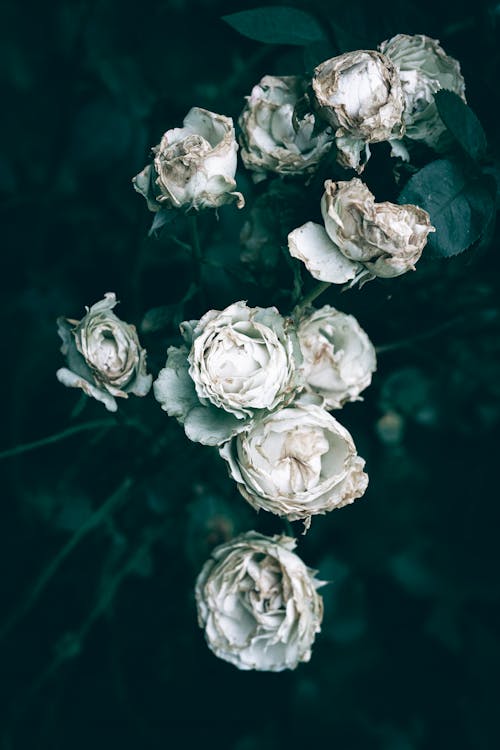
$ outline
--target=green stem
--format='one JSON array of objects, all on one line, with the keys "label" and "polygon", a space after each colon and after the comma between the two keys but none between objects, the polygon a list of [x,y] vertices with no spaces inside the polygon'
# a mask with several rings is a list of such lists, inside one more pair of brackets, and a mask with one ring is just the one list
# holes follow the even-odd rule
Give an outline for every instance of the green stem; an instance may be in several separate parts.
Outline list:
[{"label": "green stem", "polygon": [[410,337],[398,340],[394,342],[383,345],[376,346],[375,349],[377,354],[385,353],[397,350],[416,343],[433,337],[447,330],[465,319],[464,316],[459,316],[451,320],[437,326],[432,330],[420,333]]},{"label": "green stem", "polygon": [[118,425],[115,420],[108,419],[106,420],[95,420],[74,426],[54,435],[48,436],[32,442],[18,445],[4,451],[0,452],[0,460],[9,457],[14,456],[46,446],[63,440],[81,432],[106,427],[112,427]]},{"label": "green stem", "polygon": [[28,593],[0,629],[0,639],[6,636],[16,625],[19,621],[34,605],[64,561],[90,531],[97,527],[109,516],[126,494],[132,485],[132,479],[127,477],[99,508],[90,516],[59,551],[47,566],[35,582]]},{"label": "green stem", "polygon": [[190,224],[191,241],[191,245],[193,252],[194,257],[198,264],[201,264],[202,260],[202,254],[199,236],[197,218],[197,213],[192,213],[189,218]]},{"label": "green stem", "polygon": [[86,638],[97,620],[105,613],[116,596],[125,579],[133,572],[142,555],[150,551],[151,547],[166,533],[163,525],[146,531],[141,542],[113,577],[109,574],[103,577],[95,605],[77,630],[73,632],[67,632],[59,642],[55,655],[51,662],[30,688],[30,697],[34,696],[52,677],[63,664],[80,654]]},{"label": "green stem", "polygon": [[318,297],[331,286],[331,282],[321,282],[309,292],[295,308],[293,312],[297,317],[301,313]]},{"label": "green stem", "polygon": [[203,255],[199,236],[197,214],[192,212],[189,217],[191,240],[191,245],[195,266],[195,279],[201,299],[204,297],[204,293],[202,279],[202,271]]}]

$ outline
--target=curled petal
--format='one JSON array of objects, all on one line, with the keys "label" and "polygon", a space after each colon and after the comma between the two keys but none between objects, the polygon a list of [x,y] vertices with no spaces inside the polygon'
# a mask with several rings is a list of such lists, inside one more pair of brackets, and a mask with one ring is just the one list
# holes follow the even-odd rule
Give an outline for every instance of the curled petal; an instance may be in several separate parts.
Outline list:
[{"label": "curled petal", "polygon": [[323,226],[312,222],[307,223],[292,231],[288,236],[288,245],[290,254],[304,263],[313,277],[322,281],[340,284],[353,280],[360,271],[360,265],[345,257],[334,242],[329,237]]}]

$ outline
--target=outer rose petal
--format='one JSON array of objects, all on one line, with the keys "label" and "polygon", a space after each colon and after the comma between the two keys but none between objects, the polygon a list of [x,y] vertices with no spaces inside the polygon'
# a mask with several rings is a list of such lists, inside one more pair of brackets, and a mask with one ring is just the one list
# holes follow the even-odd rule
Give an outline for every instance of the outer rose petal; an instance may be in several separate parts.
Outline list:
[{"label": "outer rose petal", "polygon": [[288,245],[290,254],[304,263],[313,277],[322,281],[338,284],[353,280],[362,269],[359,263],[352,261],[345,257],[329,237],[323,226],[312,222],[307,223],[292,231],[288,236]]}]

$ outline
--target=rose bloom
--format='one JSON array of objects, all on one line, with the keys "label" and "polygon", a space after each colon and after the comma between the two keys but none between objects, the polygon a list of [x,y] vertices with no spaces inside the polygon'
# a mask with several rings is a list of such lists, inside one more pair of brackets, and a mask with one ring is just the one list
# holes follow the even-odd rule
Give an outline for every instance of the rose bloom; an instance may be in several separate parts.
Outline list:
[{"label": "rose bloom", "polygon": [[315,69],[312,84],[320,115],[333,126],[338,150],[337,161],[344,167],[361,172],[370,155],[369,144],[401,137],[405,131],[402,119],[404,102],[400,79],[396,68],[389,58],[376,51],[358,50],[326,60]]},{"label": "rose bloom", "polygon": [[305,93],[306,83],[304,79],[298,76],[265,76],[252,90],[239,120],[241,131],[240,143],[242,160],[246,168],[254,172],[256,180],[264,178],[266,172],[294,175],[313,172],[321,159],[329,150],[333,141],[333,135],[330,128],[325,128],[322,132],[314,133],[315,123],[315,115],[310,112],[294,120],[297,105]]},{"label": "rose bloom", "polygon": [[324,194],[321,203],[324,226],[309,222],[290,233],[288,237],[290,254],[303,261],[314,278],[334,283],[365,281],[378,277],[389,278],[398,276],[414,269],[426,243],[428,234],[435,230],[426,211],[415,205],[399,205],[388,202],[376,203],[373,194],[357,177],[349,181],[326,181]]},{"label": "rose bloom", "polygon": [[339,409],[347,402],[357,400],[361,392],[370,385],[373,372],[376,368],[376,356],[374,346],[355,318],[339,311],[332,307],[326,305],[300,320],[298,333],[303,359],[302,369],[307,392],[318,395],[326,409]]},{"label": "rose bloom", "polygon": [[56,374],[59,381],[67,386],[80,388],[88,395],[103,403],[109,411],[117,411],[117,403],[114,397],[127,398],[130,393],[139,396],[145,396],[151,388],[152,376],[146,373],[146,351],[140,347],[135,327],[120,320],[112,311],[117,303],[115,293],[106,293],[104,299],[87,309],[87,313],[80,321],[63,318],[58,318],[58,332],[62,340],[61,352],[66,356],[67,367],[59,369]]},{"label": "rose bloom", "polygon": [[278,672],[296,668],[299,663],[309,661],[315,636],[320,630],[323,612],[322,598],[316,591],[323,583],[315,578],[315,571],[309,569],[293,551],[296,541],[292,538],[281,536],[267,537],[251,530],[216,548],[198,576],[195,591],[199,625],[204,628],[207,644],[215,655],[240,669]]},{"label": "rose bloom", "polygon": [[351,503],[365,493],[369,477],[363,472],[364,460],[358,456],[350,433],[324,409],[304,399],[257,420],[243,432],[220,448],[220,454],[228,463],[230,473],[244,498],[256,509],[263,509],[292,520],[304,520],[307,528],[312,515],[321,514]]},{"label": "rose bloom", "polygon": [[465,83],[461,74],[459,62],[445,53],[438,40],[422,35],[413,35],[399,34],[380,44],[380,49],[397,67],[401,81],[405,104],[403,119],[406,127],[405,136],[411,140],[422,141],[431,147],[440,150],[447,145],[446,128],[438,113],[433,94],[442,89],[454,92],[465,101]]},{"label": "rose bloom", "polygon": [[302,383],[299,368],[301,361],[300,348],[290,320],[282,318],[276,308],[250,308],[243,302],[236,302],[222,311],[211,310],[198,321],[184,322],[180,327],[187,346],[179,348],[170,347],[165,368],[160,373],[154,385],[155,396],[170,416],[175,416],[184,426],[187,436],[193,441],[213,445],[220,444],[242,429],[259,412],[272,410],[292,400]]},{"label": "rose bloom", "polygon": [[157,211],[161,208],[216,208],[224,204],[236,201],[238,208],[244,207],[243,195],[236,191],[237,146],[232,119],[194,106],[184,119],[183,127],[169,130],[164,134],[159,145],[153,148],[154,162],[133,178],[134,188],[146,198],[150,210]]}]

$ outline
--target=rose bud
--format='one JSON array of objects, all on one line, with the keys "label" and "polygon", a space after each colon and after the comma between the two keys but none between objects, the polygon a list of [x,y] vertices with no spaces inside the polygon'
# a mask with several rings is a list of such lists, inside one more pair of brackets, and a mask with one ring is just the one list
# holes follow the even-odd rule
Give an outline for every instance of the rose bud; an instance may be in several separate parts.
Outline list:
[{"label": "rose bud", "polygon": [[59,369],[56,374],[59,381],[67,386],[80,388],[88,395],[103,403],[109,411],[117,411],[117,403],[114,397],[127,398],[130,393],[139,396],[145,396],[151,388],[152,376],[146,373],[146,351],[140,346],[135,327],[120,320],[112,310],[117,303],[115,293],[106,293],[104,299],[87,309],[87,313],[80,321],[63,318],[58,318],[58,332],[63,342],[61,348],[67,362],[67,367]]}]

